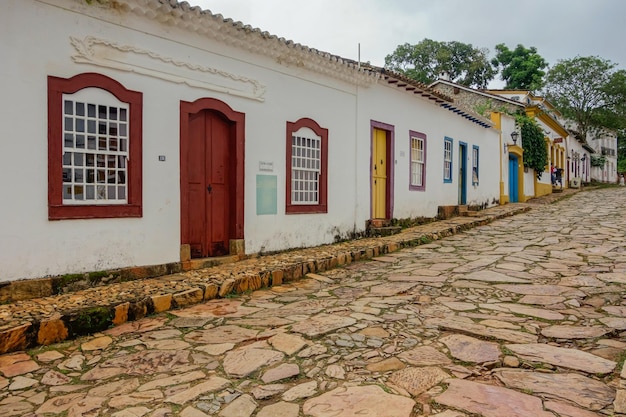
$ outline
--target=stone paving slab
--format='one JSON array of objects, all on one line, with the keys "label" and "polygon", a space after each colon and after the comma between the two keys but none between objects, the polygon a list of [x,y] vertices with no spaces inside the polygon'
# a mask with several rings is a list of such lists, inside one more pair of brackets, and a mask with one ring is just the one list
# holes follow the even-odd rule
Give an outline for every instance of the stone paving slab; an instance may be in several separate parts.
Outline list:
[{"label": "stone paving slab", "polygon": [[[526,214],[509,217],[425,244],[385,253],[383,262],[372,259],[351,263],[234,296],[211,299],[129,321],[88,336],[0,355],[0,415],[28,417],[79,416],[102,417],[260,417],[403,417],[575,417],[626,416],[626,369],[622,366],[626,348],[626,331],[606,324],[624,318],[626,284],[616,282],[601,287],[585,285],[600,274],[623,273],[626,253],[626,189],[615,188],[575,194],[566,204],[542,205]],[[481,277],[516,274],[527,282],[505,285],[499,280],[464,280],[466,273]],[[392,278],[402,276],[442,276],[443,280],[414,282]],[[525,285],[524,294],[500,286]],[[570,290],[555,290],[553,296],[540,293],[564,285]],[[578,254],[586,260],[571,262]],[[599,245],[610,250],[594,251]]]},{"label": "stone paving slab", "polygon": [[[530,204],[510,204],[483,210],[478,218],[460,217],[426,224],[403,230],[400,234],[384,237],[363,239],[270,255],[219,266],[149,279],[111,284],[54,296],[20,301],[0,306],[0,354],[24,349],[38,345],[46,345],[107,329],[108,327],[139,319],[153,313],[168,311],[214,299],[293,281],[301,278],[308,273],[319,273],[335,267],[392,253],[404,247],[411,247],[457,234],[475,227],[530,210]],[[215,314],[225,315],[218,307]]]}]

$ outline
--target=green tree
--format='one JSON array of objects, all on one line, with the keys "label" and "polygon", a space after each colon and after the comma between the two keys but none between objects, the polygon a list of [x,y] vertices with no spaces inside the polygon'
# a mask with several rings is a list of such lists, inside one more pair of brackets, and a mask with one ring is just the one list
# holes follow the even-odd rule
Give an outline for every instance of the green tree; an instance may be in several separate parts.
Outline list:
[{"label": "green tree", "polygon": [[495,46],[496,55],[491,62],[496,68],[501,68],[501,79],[506,82],[505,89],[519,89],[535,91],[540,90],[543,85],[544,70],[548,65],[544,58],[538,54],[535,47],[526,48],[519,43],[514,50],[510,50],[505,44],[502,43]]},{"label": "green tree", "polygon": [[534,169],[538,179],[541,179],[542,174],[546,168],[548,163],[548,153],[544,136],[543,131],[534,118],[531,118],[524,114],[516,115],[516,124],[520,127],[522,141],[524,165],[526,167]]},{"label": "green tree", "polygon": [[429,39],[425,39],[414,45],[407,43],[398,46],[392,54],[385,57],[385,67],[391,70],[399,72],[411,78],[426,84],[430,83],[436,80],[440,74],[444,72],[448,73],[450,80],[469,87],[486,88],[487,84],[495,77],[496,71],[488,60],[488,50],[476,48],[469,44],[454,41],[450,42],[440,42]]},{"label": "green tree", "polygon": [[618,132],[617,143],[617,157],[618,161],[617,166],[617,171],[621,173],[626,173],[626,130],[622,130]]},{"label": "green tree", "polygon": [[577,122],[577,133],[584,138],[595,129],[609,128],[618,130],[626,127],[626,72],[622,70],[616,70],[616,65],[610,61],[597,57],[578,57],[572,59],[559,61],[554,67],[550,69],[546,77],[545,95],[565,117]]}]

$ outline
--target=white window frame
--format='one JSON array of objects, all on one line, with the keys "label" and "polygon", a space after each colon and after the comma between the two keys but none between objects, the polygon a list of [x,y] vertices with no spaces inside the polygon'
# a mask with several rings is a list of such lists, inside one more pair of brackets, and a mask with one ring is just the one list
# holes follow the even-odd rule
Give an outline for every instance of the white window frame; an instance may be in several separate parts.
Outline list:
[{"label": "white window frame", "polygon": [[448,183],[452,182],[453,158],[452,160],[453,154],[452,156],[453,148],[453,139],[445,137],[444,140],[444,147],[443,176],[444,182]]},{"label": "white window frame", "polygon": [[410,131],[410,169],[409,188],[412,190],[423,191],[425,190],[426,176],[426,135],[418,132]]},{"label": "white window frame", "polygon": [[303,127],[292,134],[291,157],[291,205],[310,205],[319,204],[320,200],[320,180],[322,157],[322,138],[314,133],[309,127]]},{"label": "white window frame", "polygon": [[479,147],[475,145],[473,145],[472,150],[472,181],[473,185],[478,185],[479,181]]},{"label": "white window frame", "polygon": [[110,93],[100,88],[89,87],[71,94],[63,93],[63,163],[63,204],[78,205],[109,205],[128,204],[128,164],[130,152],[130,111],[128,103],[122,102]]}]

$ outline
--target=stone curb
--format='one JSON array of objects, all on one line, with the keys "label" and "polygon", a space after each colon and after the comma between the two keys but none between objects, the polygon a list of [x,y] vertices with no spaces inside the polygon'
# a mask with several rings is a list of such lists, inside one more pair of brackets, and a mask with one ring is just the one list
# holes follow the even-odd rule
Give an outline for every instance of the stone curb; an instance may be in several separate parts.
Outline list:
[{"label": "stone curb", "polygon": [[528,204],[510,204],[484,210],[479,217],[459,217],[430,223],[403,230],[400,234],[384,237],[363,239],[282,253],[185,273],[140,281],[133,281],[79,291],[69,294],[22,301],[0,306],[0,346],[0,354],[51,344],[104,330],[112,326],[139,319],[149,315],[197,304],[212,299],[226,297],[297,280],[309,273],[317,273],[362,260],[366,260],[404,248],[418,246],[511,216],[532,210]]}]

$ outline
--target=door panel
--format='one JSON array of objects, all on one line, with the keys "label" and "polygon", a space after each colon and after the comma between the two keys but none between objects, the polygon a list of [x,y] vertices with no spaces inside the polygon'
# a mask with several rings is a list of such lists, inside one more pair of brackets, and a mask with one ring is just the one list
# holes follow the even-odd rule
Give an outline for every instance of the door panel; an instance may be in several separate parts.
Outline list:
[{"label": "door panel", "polygon": [[386,131],[374,128],[372,143],[372,218],[377,219],[382,219],[386,218],[387,175],[387,154]]},{"label": "door panel", "polygon": [[213,256],[224,255],[228,253],[228,233],[229,217],[228,178],[229,147],[228,149],[230,127],[228,123],[217,115],[211,113],[211,117],[207,117],[207,127],[210,133],[211,152],[207,157],[207,184],[211,187],[211,191],[208,195],[208,207],[207,214],[209,218],[207,222],[211,227],[207,231],[210,244],[209,255]]},{"label": "door panel", "polygon": [[189,150],[186,161],[188,198],[187,211],[189,241],[192,257],[220,256],[228,253],[229,233],[229,197],[228,192],[229,136],[230,128],[229,123],[214,112],[206,110],[189,116]]},{"label": "door panel", "polygon": [[465,143],[460,143],[459,146],[459,177],[458,204],[463,205],[467,204],[467,153],[467,147]]},{"label": "door panel", "polygon": [[509,155],[509,199],[511,203],[519,201],[518,190],[518,161],[517,157]]},{"label": "door panel", "polygon": [[206,210],[205,162],[205,116],[201,113],[199,114],[190,115],[189,125],[190,139],[189,137],[190,151],[187,156],[188,200],[189,236],[189,243],[191,247],[192,257],[200,257],[204,256],[206,220],[205,216]]}]

